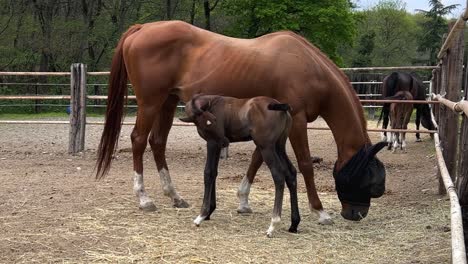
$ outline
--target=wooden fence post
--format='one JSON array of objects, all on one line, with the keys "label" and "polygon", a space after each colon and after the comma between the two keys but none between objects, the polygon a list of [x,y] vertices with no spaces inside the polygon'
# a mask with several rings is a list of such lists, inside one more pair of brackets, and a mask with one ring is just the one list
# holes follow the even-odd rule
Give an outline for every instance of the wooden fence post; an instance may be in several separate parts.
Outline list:
[{"label": "wooden fence post", "polygon": [[71,98],[70,121],[69,144],[69,148],[68,153],[75,154],[84,150],[85,139],[86,117],[86,65],[79,63],[74,63],[71,67]]},{"label": "wooden fence post", "polygon": [[[464,35],[462,31],[457,37],[451,48],[447,51],[447,55],[443,63],[443,80],[442,85],[445,85],[445,89],[442,88],[442,94],[445,90],[446,94],[445,97],[452,101],[459,101],[460,97],[460,92],[462,84],[463,72],[464,44]],[[440,106],[439,120],[440,122],[439,130],[444,159],[453,182],[455,182],[455,178],[457,173],[457,161],[459,117],[458,114],[444,106]],[[438,189],[440,193],[445,193],[445,187],[443,192],[441,192],[441,188]]]}]

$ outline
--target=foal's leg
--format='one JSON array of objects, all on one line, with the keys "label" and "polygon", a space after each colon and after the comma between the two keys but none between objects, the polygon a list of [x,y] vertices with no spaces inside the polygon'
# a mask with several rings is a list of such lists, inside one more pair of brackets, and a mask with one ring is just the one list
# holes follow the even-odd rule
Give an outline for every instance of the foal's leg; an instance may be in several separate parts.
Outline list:
[{"label": "foal's leg", "polygon": [[[401,134],[401,148],[403,152],[406,152],[407,145],[406,142],[406,134],[407,133],[403,132]],[[405,127],[404,129],[406,129]]]},{"label": "foal's leg", "polygon": [[297,114],[293,117],[293,121],[289,136],[290,141],[294,151],[298,163],[299,169],[303,175],[307,191],[308,198],[311,211],[317,214],[319,218],[318,220],[320,224],[328,225],[334,223],[329,215],[329,214],[324,211],[322,204],[318,196],[314,180],[313,162],[312,162],[308,144],[307,129],[307,124],[305,116],[301,114]]},{"label": "foal's leg", "polygon": [[160,177],[161,186],[164,194],[172,199],[174,207],[183,208],[189,207],[189,204],[182,199],[175,189],[172,183],[167,164],[165,155],[168,135],[171,128],[176,107],[179,100],[177,96],[170,95],[163,105],[161,110],[158,114],[153,124],[152,130],[149,141]]},{"label": "foal's leg", "polygon": [[271,223],[267,231],[267,236],[272,237],[274,231],[277,225],[280,223],[281,219],[282,205],[284,192],[285,178],[285,174],[283,174],[285,170],[284,165],[281,161],[276,152],[276,145],[270,145],[262,148],[261,153],[264,160],[271,172],[274,181],[275,187],[275,195],[274,206],[272,216]]},{"label": "foal's leg", "polygon": [[220,153],[221,149],[216,142],[209,141],[207,144],[207,159],[205,167],[204,176],[204,195],[203,204],[199,216],[194,220],[194,224],[198,227],[203,220],[209,220],[211,215],[216,207],[216,194],[215,190],[216,186],[216,179],[218,172],[218,165],[220,157]]},{"label": "foal's leg", "polygon": [[286,180],[286,184],[288,188],[290,193],[291,213],[291,225],[289,229],[289,233],[290,232],[296,233],[300,221],[300,217],[298,204],[297,191],[297,172],[293,165],[289,159],[286,153],[285,147],[287,136],[286,139],[281,140],[277,146],[278,153],[280,160],[284,165],[285,169]]},{"label": "foal's leg", "polygon": [[252,213],[252,210],[249,204],[248,197],[249,199],[250,188],[253,182],[254,176],[255,178],[256,173],[263,162],[263,159],[259,148],[257,147],[254,152],[246,175],[242,180],[238,190],[237,195],[239,199],[239,206],[237,210],[238,213]]},{"label": "foal's leg", "polygon": [[139,200],[139,205],[140,209],[147,211],[155,211],[156,207],[145,191],[143,179],[143,156],[147,143],[148,135],[150,132],[153,121],[156,113],[159,109],[158,107],[148,107],[144,105],[140,105],[138,109],[136,123],[131,135],[133,158],[135,176],[134,177],[134,185],[133,189],[135,194]]}]

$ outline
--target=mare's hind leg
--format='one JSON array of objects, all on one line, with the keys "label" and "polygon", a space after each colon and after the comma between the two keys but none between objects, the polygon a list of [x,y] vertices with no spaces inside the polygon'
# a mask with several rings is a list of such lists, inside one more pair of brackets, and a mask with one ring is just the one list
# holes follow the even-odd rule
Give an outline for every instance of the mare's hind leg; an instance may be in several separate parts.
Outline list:
[{"label": "mare's hind leg", "polygon": [[138,109],[136,123],[131,135],[133,158],[135,176],[134,177],[134,185],[133,189],[135,194],[139,200],[139,205],[140,209],[147,211],[155,211],[156,207],[145,191],[143,179],[143,156],[147,143],[148,135],[150,132],[156,112],[160,109],[157,107],[147,107],[144,105],[140,105]]},{"label": "mare's hind leg", "polygon": [[[382,108],[383,121],[382,125],[382,129],[387,129],[389,121],[390,104],[384,104]],[[391,142],[389,138],[387,138],[387,132],[382,132],[382,141],[385,141],[389,143]]]},{"label": "mare's hind leg", "polygon": [[238,189],[237,195],[239,199],[239,206],[236,212],[243,214],[252,213],[252,210],[249,204],[248,197],[249,199],[250,188],[252,184],[257,171],[263,162],[263,159],[259,148],[257,147],[254,152],[252,156],[251,162],[248,169],[246,176],[244,176]]},{"label": "mare's hind leg", "polygon": [[311,211],[317,214],[319,218],[318,220],[320,224],[328,225],[334,223],[329,215],[329,214],[324,211],[322,204],[318,196],[314,180],[313,162],[311,158],[308,144],[307,129],[307,124],[305,116],[301,114],[297,114],[293,117],[293,121],[289,136],[290,141],[294,151],[298,163],[299,169],[303,175],[306,187]]},{"label": "mare's hind leg", "polygon": [[[416,126],[416,130],[419,130],[420,126],[421,116],[420,109],[417,105],[416,110],[416,118],[415,122]],[[420,137],[420,133],[416,133],[416,142],[420,142],[422,141]]]},{"label": "mare's hind leg", "polygon": [[176,107],[179,100],[177,96],[171,95],[166,100],[154,121],[149,141],[160,177],[161,186],[164,194],[172,199],[174,207],[183,208],[189,207],[189,204],[183,200],[177,192],[172,183],[167,164],[165,155],[168,135],[171,128]]}]

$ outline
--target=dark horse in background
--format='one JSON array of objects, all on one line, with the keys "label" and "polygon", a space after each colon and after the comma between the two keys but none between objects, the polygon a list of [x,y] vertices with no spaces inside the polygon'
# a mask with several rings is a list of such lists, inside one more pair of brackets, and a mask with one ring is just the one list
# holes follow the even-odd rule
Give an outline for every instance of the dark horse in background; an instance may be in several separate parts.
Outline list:
[{"label": "dark horse in background", "polygon": [[[412,74],[400,72],[394,72],[385,77],[383,81],[382,96],[384,98],[395,96],[400,91],[406,91],[410,92],[414,100],[426,100],[426,91],[422,82]],[[414,104],[414,108],[416,108],[416,118],[415,122],[417,131],[418,130],[421,123],[423,127],[429,130],[434,130],[435,128],[432,123],[430,109],[428,104]],[[384,104],[379,119],[379,123],[383,116],[383,123],[382,128],[386,129],[389,123],[390,103]],[[383,131],[383,141],[387,141],[387,133]],[[416,141],[419,142],[421,141],[419,133],[416,133]]]},{"label": "dark horse in background", "polygon": [[[383,195],[385,188],[385,167],[375,156],[386,145],[380,143],[373,145],[369,139],[362,107],[346,76],[330,59],[304,38],[292,32],[283,31],[269,34],[253,39],[236,39],[210,32],[180,21],[163,21],[132,26],[122,36],[115,50],[110,72],[106,120],[98,150],[97,171],[96,177],[101,178],[109,171],[113,155],[115,153],[122,122],[128,79],[131,83],[137,99],[138,109],[136,123],[131,135],[134,171],[134,190],[142,210],[157,210],[145,190],[143,182],[143,154],[149,141],[159,174],[164,194],[170,197],[177,208],[188,206],[175,189],[170,176],[165,154],[168,134],[173,122],[176,106],[179,101],[188,102],[193,95],[199,93],[245,98],[268,96],[291,106],[292,123],[289,138],[296,157],[299,169],[303,174],[311,210],[319,215],[319,223],[328,224],[332,223],[330,216],[324,211],[314,183],[314,174],[307,133],[307,123],[315,121],[320,114],[331,128],[337,147],[338,158],[333,169],[337,193],[342,205],[342,217],[351,220],[359,220],[367,215],[371,199]],[[243,184],[250,186],[263,160],[260,151],[255,151]]]}]

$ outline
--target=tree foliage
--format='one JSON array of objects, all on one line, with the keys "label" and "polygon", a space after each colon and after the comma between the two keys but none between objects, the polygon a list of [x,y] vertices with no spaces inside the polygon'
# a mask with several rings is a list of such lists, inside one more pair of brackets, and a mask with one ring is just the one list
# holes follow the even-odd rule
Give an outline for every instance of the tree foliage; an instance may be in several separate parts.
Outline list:
[{"label": "tree foliage", "polygon": [[321,1],[299,0],[280,0],[276,1],[262,0],[228,0],[223,3],[228,15],[235,17],[237,22],[232,27],[228,28],[227,33],[233,36],[251,38],[275,31],[282,30],[292,30],[304,36],[330,56],[336,62],[341,64],[342,60],[337,51],[339,44],[351,44],[356,34],[356,23],[352,9],[351,3],[347,0],[331,0]]},{"label": "tree foliage", "polygon": [[422,13],[426,19],[422,23],[423,32],[424,33],[420,34],[418,50],[422,52],[428,52],[429,54],[428,64],[434,65],[437,61],[437,54],[440,47],[442,43],[441,42],[444,33],[447,32],[447,22],[444,16],[450,14],[452,10],[456,8],[459,5],[454,5],[444,6],[440,0],[429,0],[429,2],[431,9],[427,11],[423,10],[417,10]]},{"label": "tree foliage", "polygon": [[443,33],[447,31],[444,17],[453,7],[442,7],[439,1],[433,1],[432,9],[418,14],[409,14],[400,0],[385,0],[369,10],[357,10],[354,1],[345,0],[168,0],[0,0],[0,71],[68,71],[71,63],[82,62],[87,64],[89,70],[106,70],[109,66],[113,50],[121,34],[129,25],[169,19],[182,20],[203,28],[236,37],[252,38],[278,30],[291,30],[304,36],[316,45],[340,66],[377,66],[410,64],[429,57],[433,58]]}]

